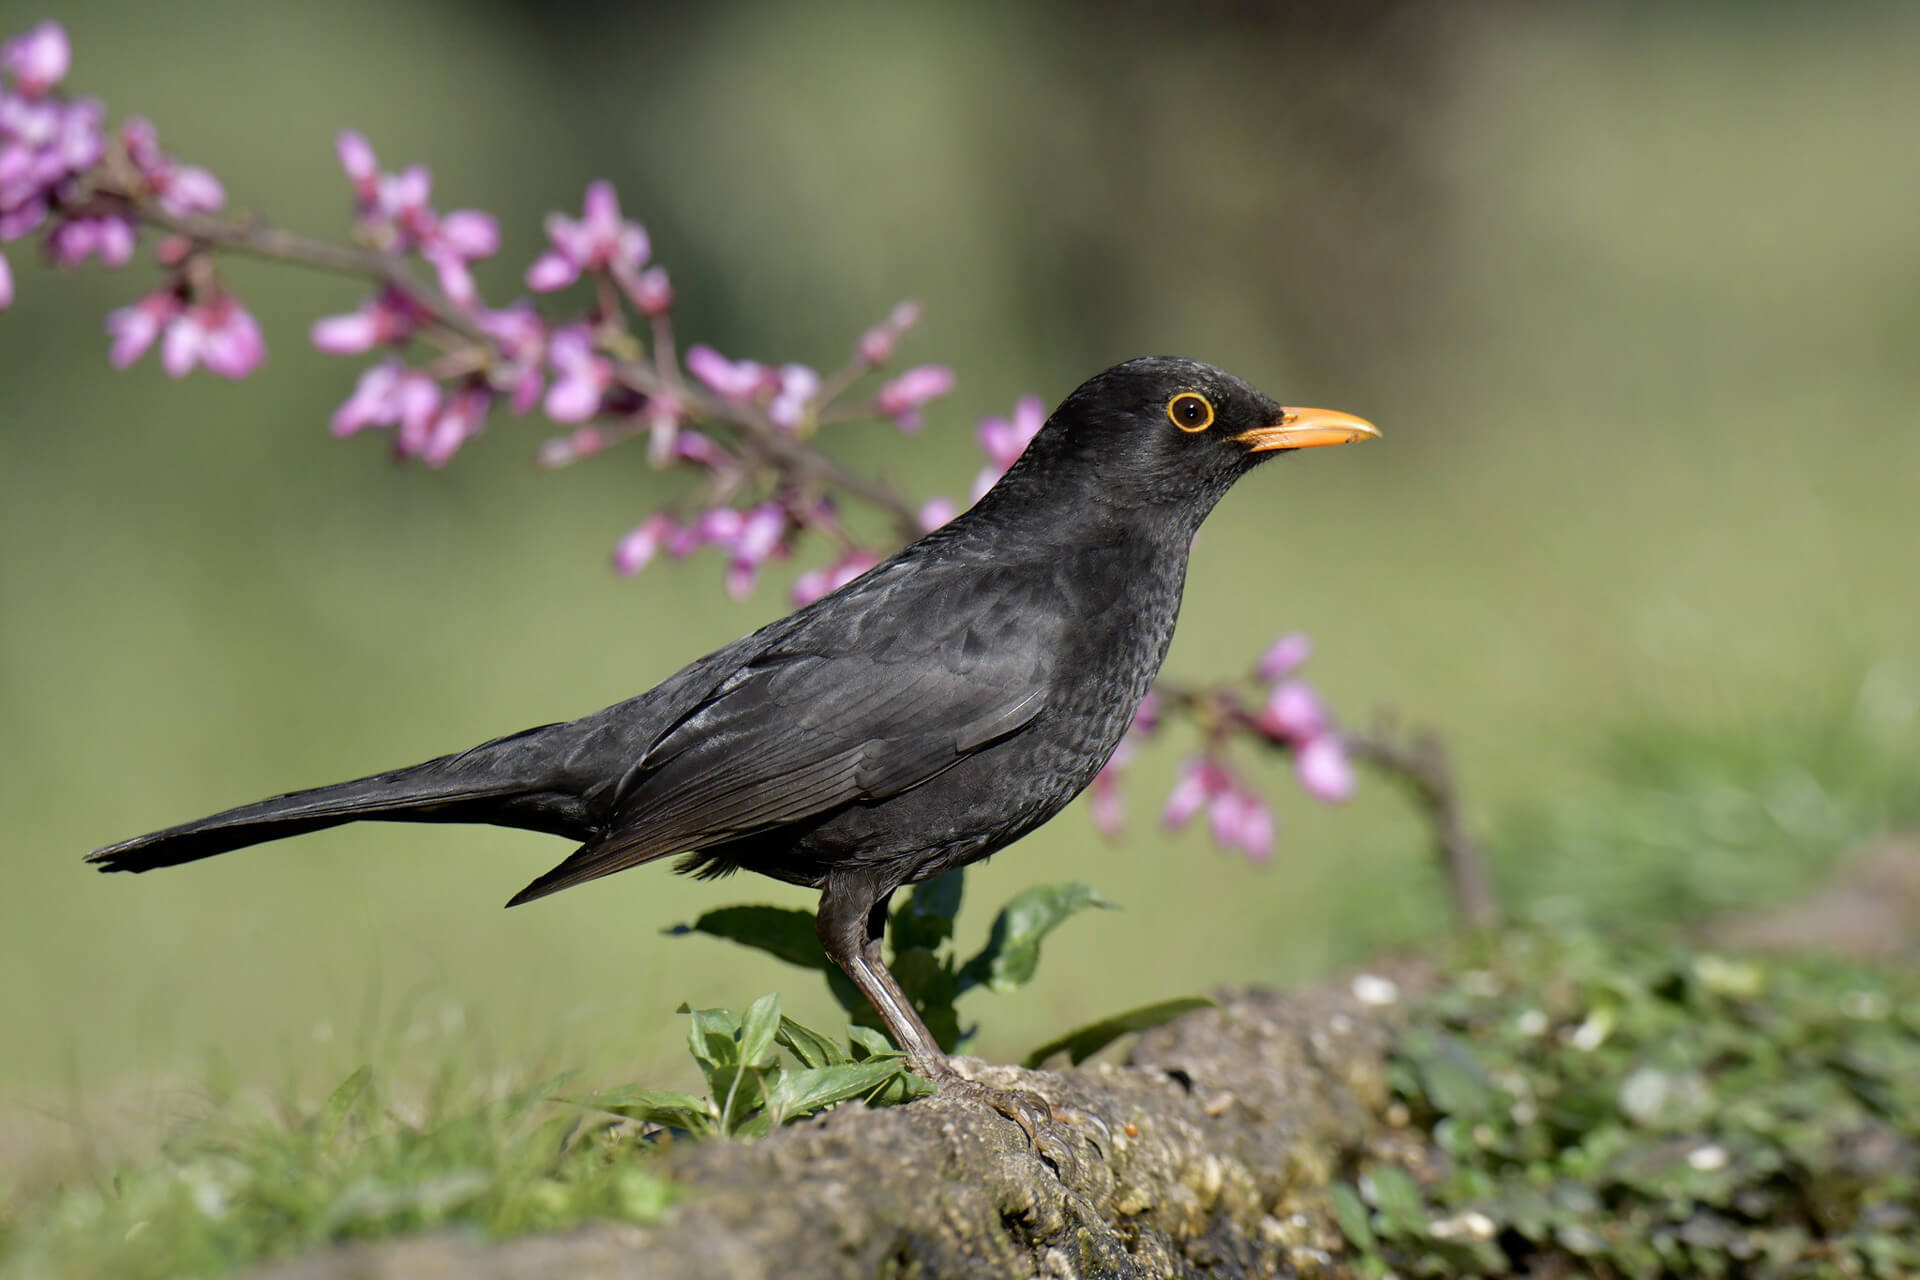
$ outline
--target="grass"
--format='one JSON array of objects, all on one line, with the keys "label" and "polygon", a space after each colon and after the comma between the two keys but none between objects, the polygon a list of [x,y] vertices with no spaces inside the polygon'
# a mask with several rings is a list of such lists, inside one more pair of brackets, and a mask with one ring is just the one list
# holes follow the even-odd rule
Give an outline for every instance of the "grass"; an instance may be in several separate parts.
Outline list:
[{"label": "grass", "polygon": [[472,1228],[495,1236],[558,1230],[587,1220],[653,1221],[672,1200],[672,1188],[647,1167],[638,1127],[548,1101],[566,1078],[516,1083],[477,1081],[449,1062],[422,1098],[408,1101],[386,1094],[369,1067],[354,1072],[317,1106],[267,1105],[255,1096],[209,1097],[202,1118],[179,1127],[154,1161],[103,1169],[26,1203],[11,1200],[0,1212],[0,1275],[139,1278],[222,1273],[322,1245],[446,1226]]}]

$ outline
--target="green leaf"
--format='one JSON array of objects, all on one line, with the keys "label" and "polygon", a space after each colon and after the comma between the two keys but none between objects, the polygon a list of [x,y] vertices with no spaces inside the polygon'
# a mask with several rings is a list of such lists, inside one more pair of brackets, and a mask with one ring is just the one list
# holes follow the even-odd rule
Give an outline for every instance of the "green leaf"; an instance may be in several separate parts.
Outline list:
[{"label": "green leaf", "polygon": [[725,1009],[692,1010],[683,1005],[680,1011],[690,1013],[692,1017],[689,1035],[689,1051],[701,1066],[711,1085],[715,1072],[738,1061],[739,1047],[736,1038],[741,1027],[737,1016]]},{"label": "green leaf", "polygon": [[367,1090],[372,1078],[372,1065],[366,1064],[357,1069],[331,1093],[314,1119],[315,1132],[325,1141],[331,1141],[339,1131],[355,1104]]},{"label": "green leaf", "polygon": [[1377,1248],[1378,1242],[1370,1223],[1370,1213],[1353,1187],[1345,1183],[1334,1183],[1327,1189],[1336,1221],[1349,1241],[1357,1250],[1372,1254]]},{"label": "green leaf", "polygon": [[767,1110],[777,1124],[799,1118],[833,1104],[873,1093],[888,1084],[894,1076],[905,1073],[900,1059],[875,1058],[864,1062],[801,1070],[785,1074],[768,1089],[766,1096]]},{"label": "green leaf", "polygon": [[1217,1001],[1207,997],[1180,997],[1137,1007],[1076,1029],[1038,1047],[1027,1055],[1024,1065],[1035,1069],[1054,1055],[1065,1052],[1072,1063],[1078,1064],[1123,1035],[1154,1028],[1196,1009],[1220,1007]]},{"label": "green leaf", "polygon": [[997,915],[987,945],[960,971],[960,991],[981,984],[999,992],[1014,990],[1031,980],[1038,964],[1040,944],[1046,935],[1067,919],[1090,906],[1113,910],[1117,906],[1083,881],[1049,886],[1036,886],[1012,898]]},{"label": "green leaf", "polygon": [[678,924],[664,931],[672,937],[700,933],[725,939],[765,952],[794,965],[815,970],[828,970],[833,967],[821,949],[815,929],[815,915],[808,910],[767,905],[741,905],[716,909],[703,914],[690,925]]},{"label": "green leaf", "polygon": [[891,920],[889,938],[896,954],[915,948],[936,950],[953,936],[955,918],[961,904],[964,886],[964,869],[954,869],[928,880],[914,888],[908,898],[895,912]]},{"label": "green leaf", "polygon": [[1388,1233],[1423,1240],[1427,1234],[1427,1217],[1422,1196],[1417,1184],[1407,1171],[1395,1165],[1381,1165],[1374,1168],[1369,1176],[1374,1200],[1379,1211],[1382,1230]]},{"label": "green leaf", "polygon": [[623,1087],[580,1098],[555,1098],[557,1102],[603,1111],[642,1122],[659,1124],[700,1134],[710,1131],[713,1123],[712,1108],[707,1099],[677,1091]]},{"label": "green leaf", "polygon": [[785,1047],[807,1068],[814,1068],[838,1065],[848,1061],[847,1055],[832,1039],[782,1014],[776,1036],[779,1043]]},{"label": "green leaf", "polygon": [[857,1060],[865,1060],[877,1058],[899,1058],[903,1056],[901,1052],[884,1033],[874,1029],[857,1025],[849,1028],[849,1039],[854,1051],[852,1056]]},{"label": "green leaf", "polygon": [[743,1124],[763,1106],[768,1072],[745,1064],[736,1063],[720,1066],[710,1078],[714,1106],[719,1113],[720,1133],[729,1135],[739,1133]]},{"label": "green leaf", "polygon": [[773,1065],[775,1036],[780,1024],[780,1002],[777,993],[768,993],[755,1001],[748,1009],[742,1020],[739,1048],[739,1061],[746,1066],[764,1068]]}]

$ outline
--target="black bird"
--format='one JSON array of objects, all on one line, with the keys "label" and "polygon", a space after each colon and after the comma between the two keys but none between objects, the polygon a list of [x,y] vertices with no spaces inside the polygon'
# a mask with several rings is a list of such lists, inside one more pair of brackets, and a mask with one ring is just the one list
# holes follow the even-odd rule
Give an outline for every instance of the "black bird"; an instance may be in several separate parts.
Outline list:
[{"label": "black bird", "polygon": [[1071,393],[1000,482],[971,509],[835,592],[689,665],[648,692],[580,719],[535,728],[404,769],[272,798],[100,849],[87,858],[104,870],[141,872],[358,820],[485,823],[552,833],[582,842],[574,853],[512,898],[510,906],[669,855],[684,855],[677,868],[710,878],[745,869],[821,890],[817,932],[824,950],[870,1000],[917,1072],[948,1081],[956,1074],[880,958],[880,943],[894,891],[990,855],[1051,818],[1087,785],[1113,752],[1159,669],[1174,630],[1191,543],[1205,516],[1240,476],[1275,453],[1377,437],[1370,423],[1330,410],[1283,408],[1234,376],[1191,359],[1140,358],[1109,368]]}]

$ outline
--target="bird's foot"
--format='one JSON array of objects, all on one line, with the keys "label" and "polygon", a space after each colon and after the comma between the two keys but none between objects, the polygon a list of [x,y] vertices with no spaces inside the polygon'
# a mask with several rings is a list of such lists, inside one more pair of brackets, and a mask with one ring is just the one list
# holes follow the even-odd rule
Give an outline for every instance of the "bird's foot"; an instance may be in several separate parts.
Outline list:
[{"label": "bird's foot", "polygon": [[1100,1145],[1094,1135],[1107,1127],[1097,1116],[1071,1108],[1057,1108],[1041,1095],[1030,1090],[991,1085],[962,1074],[947,1063],[941,1070],[925,1072],[937,1086],[941,1096],[959,1098],[980,1104],[1013,1121],[1024,1133],[1037,1156],[1049,1165],[1064,1182],[1080,1180],[1087,1160]]}]

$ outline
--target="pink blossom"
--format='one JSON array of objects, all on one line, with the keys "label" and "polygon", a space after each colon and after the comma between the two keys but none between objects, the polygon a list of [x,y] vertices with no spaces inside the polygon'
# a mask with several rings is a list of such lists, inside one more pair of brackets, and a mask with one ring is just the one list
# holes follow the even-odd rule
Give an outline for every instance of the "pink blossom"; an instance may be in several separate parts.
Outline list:
[{"label": "pink blossom", "polygon": [[623,576],[633,576],[647,566],[677,530],[673,519],[664,513],[655,513],[622,537],[615,547],[612,558],[614,569]]},{"label": "pink blossom", "polygon": [[797,607],[810,604],[847,584],[879,563],[878,557],[862,549],[856,549],[846,553],[831,564],[805,572],[796,580],[791,592],[792,603]]},{"label": "pink blossom", "polygon": [[476,210],[456,210],[442,215],[431,206],[432,174],[424,165],[412,165],[397,173],[382,173],[375,150],[362,134],[345,130],[336,137],[336,154],[354,190],[360,224],[387,247],[404,252],[417,252],[435,268],[440,288],[450,302],[464,309],[477,308],[479,301],[469,263],[493,255],[499,248],[498,224],[492,215]]},{"label": "pink blossom", "polygon": [[1161,708],[1159,695],[1155,690],[1149,690],[1144,696],[1138,706],[1130,726],[1130,732],[1145,737],[1152,737],[1160,727]]},{"label": "pink blossom", "polygon": [[421,371],[407,369],[399,360],[390,360],[364,370],[351,396],[335,413],[330,426],[334,436],[345,437],[374,426],[397,426],[396,453],[401,457],[422,456],[454,447],[478,426],[478,418],[484,418],[485,406],[469,403],[459,408],[453,421],[441,424],[443,397],[439,383]]},{"label": "pink blossom", "polygon": [[1273,686],[1265,703],[1256,717],[1256,722],[1261,730],[1276,741],[1297,743],[1304,743],[1324,733],[1328,726],[1328,717],[1323,704],[1311,688],[1302,681],[1287,680]]},{"label": "pink blossom", "polygon": [[914,300],[905,300],[895,306],[886,320],[863,333],[856,346],[858,357],[870,367],[877,368],[890,362],[895,352],[899,338],[918,321],[921,313],[920,304]]},{"label": "pink blossom", "polygon": [[1259,796],[1250,790],[1236,785],[1220,790],[1209,806],[1209,829],[1216,843],[1228,849],[1238,849],[1257,861],[1264,861],[1271,857],[1274,840],[1274,825],[1271,813]]},{"label": "pink blossom", "polygon": [[1037,397],[1028,395],[1016,401],[1011,418],[990,417],[982,421],[977,428],[977,436],[989,463],[977,474],[972,493],[972,500],[977,502],[1015,462],[1044,424],[1046,417],[1045,404]]},{"label": "pink blossom", "polygon": [[646,269],[633,279],[630,288],[623,278],[621,283],[633,304],[643,313],[650,316],[657,316],[664,313],[671,307],[674,297],[666,267],[656,265]]},{"label": "pink blossom", "polygon": [[1184,826],[1217,796],[1225,792],[1232,784],[1230,775],[1217,763],[1205,757],[1190,757],[1182,762],[1162,812],[1162,824],[1170,830]]},{"label": "pink blossom", "polygon": [[563,436],[550,438],[541,445],[536,455],[536,464],[548,468],[557,468],[600,453],[611,443],[602,429],[592,426],[582,426]]},{"label": "pink blossom", "polygon": [[1260,680],[1271,683],[1280,679],[1305,662],[1311,655],[1312,646],[1310,638],[1302,632],[1289,632],[1278,637],[1261,656],[1256,668],[1256,674]]},{"label": "pink blossom", "polygon": [[83,217],[64,220],[49,234],[46,245],[50,257],[56,264],[71,267],[80,265],[97,253],[105,266],[119,267],[131,259],[138,234],[131,223],[120,217]]},{"label": "pink blossom", "polygon": [[492,397],[491,389],[478,379],[468,379],[448,397],[419,445],[418,455],[428,466],[436,469],[444,466],[464,443],[482,432]]},{"label": "pink blossom", "polygon": [[379,187],[379,175],[377,155],[365,137],[356,131],[346,129],[336,136],[336,152],[345,173],[354,187],[358,201],[363,209],[370,208],[376,200]]},{"label": "pink blossom", "polygon": [[219,376],[235,380],[248,376],[264,360],[265,348],[258,326],[251,314],[231,296],[222,295],[206,302],[194,304],[175,314],[166,324],[161,339],[161,365],[170,377],[181,378],[198,364]]},{"label": "pink blossom", "polygon": [[943,526],[953,520],[958,513],[958,506],[953,500],[943,497],[936,497],[923,504],[916,515],[922,529],[929,532]]},{"label": "pink blossom", "polygon": [[591,337],[583,326],[571,326],[552,333],[547,345],[548,360],[555,376],[547,391],[544,403],[545,413],[556,422],[571,423],[586,421],[600,412],[605,394],[614,382],[614,366],[609,359],[594,350]]},{"label": "pink blossom", "polygon": [[395,455],[402,459],[422,455],[427,451],[445,398],[439,383],[424,373],[416,370],[407,370],[401,374],[395,390],[390,412],[397,428],[395,436]]},{"label": "pink blossom", "polygon": [[109,355],[110,362],[115,368],[125,369],[135,362],[152,346],[163,330],[180,312],[183,304],[172,291],[158,291],[146,295],[130,306],[115,310],[108,315],[105,325],[112,339]]},{"label": "pink blossom", "polygon": [[928,403],[951,392],[955,384],[954,375],[948,367],[935,365],[922,365],[910,369],[879,388],[874,405],[880,414],[893,419],[903,431],[917,431],[921,421],[920,410]]},{"label": "pink blossom", "polygon": [[685,361],[687,368],[697,378],[724,399],[737,403],[747,402],[768,387],[771,371],[761,364],[751,361],[731,361],[706,345],[695,345],[686,352]]},{"label": "pink blossom", "polygon": [[622,219],[616,194],[611,184],[601,179],[587,186],[582,218],[576,221],[558,213],[548,214],[546,229],[550,247],[526,272],[527,286],[538,292],[552,291],[573,283],[585,271],[608,271],[631,296],[640,292],[638,273],[650,254],[650,241],[642,225]]},{"label": "pink blossom", "polygon": [[1297,750],[1294,761],[1296,778],[1302,788],[1317,799],[1327,803],[1343,802],[1352,796],[1355,786],[1355,777],[1351,762],[1342,743],[1333,734],[1323,734],[1306,743]]},{"label": "pink blossom", "polygon": [[511,386],[510,406],[515,414],[525,414],[538,402],[545,384],[544,365],[548,339],[545,323],[529,300],[522,298],[504,309],[491,311],[481,310],[476,315],[477,324],[497,345],[503,364],[496,372],[498,384]]},{"label": "pink blossom", "polygon": [[150,121],[140,117],[130,117],[121,125],[121,142],[126,154],[162,208],[168,213],[181,217],[220,210],[225,202],[224,188],[209,171],[195,166],[183,165],[160,149],[155,128]]},{"label": "pink blossom", "polygon": [[361,375],[352,394],[336,411],[329,426],[333,435],[342,438],[352,435],[369,426],[390,424],[395,418],[394,400],[404,369],[399,361],[391,360],[367,368]]},{"label": "pink blossom", "polygon": [[786,510],[777,503],[761,503],[746,512],[733,543],[725,581],[727,592],[736,599],[745,599],[751,592],[762,566],[779,548],[788,523]]},{"label": "pink blossom", "polygon": [[11,305],[14,297],[14,284],[10,266],[4,254],[0,254],[0,310],[4,310]]},{"label": "pink blossom", "polygon": [[1124,834],[1125,810],[1122,776],[1125,769],[1132,763],[1135,752],[1133,740],[1127,737],[1122,740],[1113,754],[1095,777],[1088,790],[1090,813],[1097,830],[1108,839],[1118,839]]},{"label": "pink blossom", "polygon": [[779,367],[777,387],[767,409],[769,419],[776,425],[790,432],[799,427],[812,409],[814,397],[818,394],[821,383],[819,375],[809,367],[797,364],[789,364]]},{"label": "pink blossom", "polygon": [[17,91],[25,98],[32,99],[40,97],[65,78],[70,66],[71,50],[67,34],[61,24],[49,20],[0,45],[0,68],[12,77]]},{"label": "pink blossom", "polygon": [[403,342],[412,335],[419,321],[420,313],[417,303],[396,289],[387,288],[364,301],[355,312],[321,318],[313,324],[309,334],[313,345],[322,352],[335,355],[361,354],[377,346]]}]

